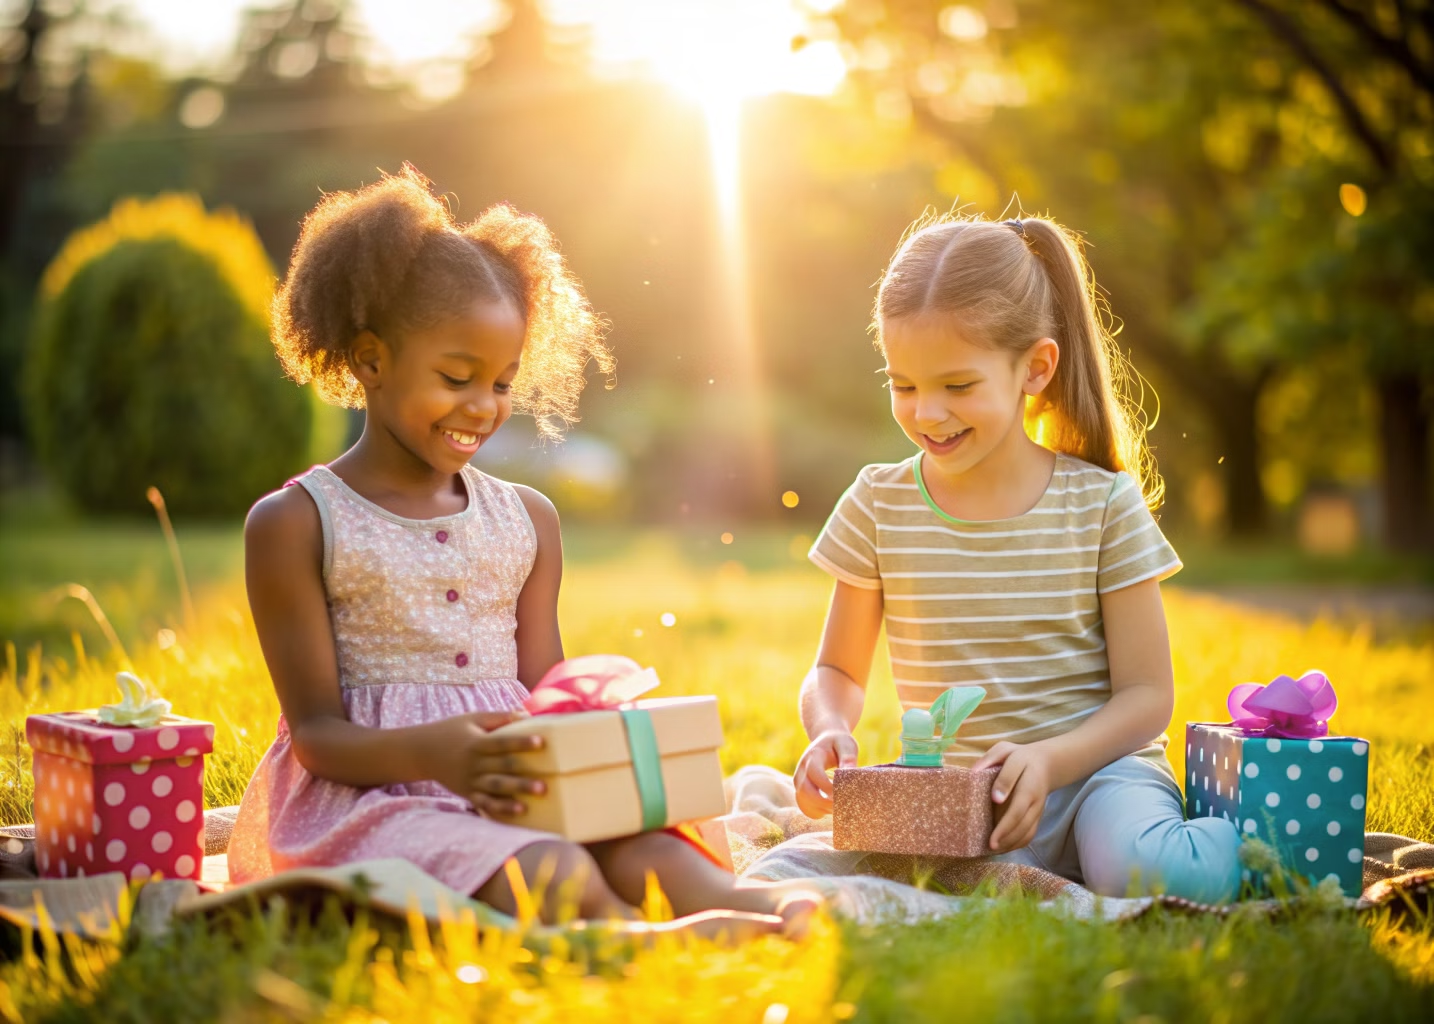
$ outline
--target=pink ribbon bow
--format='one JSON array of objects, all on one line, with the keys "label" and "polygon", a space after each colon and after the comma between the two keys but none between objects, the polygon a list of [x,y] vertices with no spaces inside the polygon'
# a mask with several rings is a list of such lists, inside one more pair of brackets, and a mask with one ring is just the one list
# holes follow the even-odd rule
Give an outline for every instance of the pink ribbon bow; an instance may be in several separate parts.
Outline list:
[{"label": "pink ribbon bow", "polygon": [[1235,686],[1230,692],[1227,703],[1234,726],[1248,733],[1295,739],[1311,739],[1328,735],[1328,721],[1338,705],[1334,689],[1324,673],[1310,670],[1297,680],[1282,674],[1267,685],[1246,683]]},{"label": "pink ribbon bow", "polygon": [[538,683],[524,702],[524,706],[531,714],[566,713],[619,708],[660,684],[653,668],[644,669],[633,660],[622,656],[600,654],[567,659],[553,666]]}]

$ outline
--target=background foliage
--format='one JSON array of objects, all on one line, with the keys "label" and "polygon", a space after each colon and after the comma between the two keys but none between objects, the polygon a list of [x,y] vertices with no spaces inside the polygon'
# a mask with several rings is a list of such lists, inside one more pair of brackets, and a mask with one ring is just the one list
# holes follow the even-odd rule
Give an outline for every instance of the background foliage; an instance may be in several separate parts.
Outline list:
[{"label": "background foliage", "polygon": [[[504,199],[549,219],[611,329],[620,368],[615,391],[590,390],[582,429],[607,455],[530,451],[521,435],[493,465],[559,490],[573,484],[578,514],[667,522],[821,517],[861,464],[908,453],[886,414],[866,329],[874,283],[904,227],[929,204],[997,217],[1017,207],[1051,214],[1084,233],[1125,344],[1148,380],[1153,442],[1171,486],[1163,523],[1179,536],[1289,536],[1312,495],[1341,494],[1358,515],[1362,538],[1406,550],[1429,544],[1430,476],[1434,140],[1431,136],[1431,15],[1428,0],[1221,0],[1217,3],[871,0],[806,4],[807,27],[790,45],[838,44],[849,74],[832,97],[760,96],[745,103],[739,227],[753,352],[733,329],[729,224],[713,200],[714,172],[702,108],[649,77],[596,74],[585,35],[549,20],[558,5],[515,0],[474,44],[454,90],[435,100],[366,61],[362,34],[344,4],[283,3],[250,12],[223,75],[175,77],[134,49],[111,49],[86,8],[17,2],[0,78],[4,145],[0,359],[20,359],[30,292],[69,228],[96,219],[118,198],[180,188],[243,211],[280,267],[319,189],[351,188],[410,158],[450,193],[461,217]],[[26,441],[3,419],[8,479],[23,468]],[[772,471],[753,472],[752,435],[765,431]],[[785,513],[777,498],[787,488],[802,495],[799,510]]]},{"label": "background foliage", "polygon": [[268,343],[268,302],[273,286],[272,267],[251,228],[230,211],[208,214],[194,196],[166,195],[149,202],[122,200],[106,219],[71,236],[44,274],[27,371],[29,420],[41,462],[71,496],[92,513],[143,509],[147,488],[157,485],[176,512],[206,515],[242,513],[255,498],[306,465],[315,407],[312,397],[285,382]]}]

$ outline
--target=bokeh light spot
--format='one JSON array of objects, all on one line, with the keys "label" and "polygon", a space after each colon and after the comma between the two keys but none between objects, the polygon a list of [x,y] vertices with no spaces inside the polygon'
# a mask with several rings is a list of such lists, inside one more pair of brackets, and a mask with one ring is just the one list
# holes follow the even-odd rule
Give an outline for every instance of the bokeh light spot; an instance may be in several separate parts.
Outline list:
[{"label": "bokeh light spot", "polygon": [[668,612],[664,612],[660,617],[660,623],[665,627],[671,627],[675,626],[676,620],[675,614]]},{"label": "bokeh light spot", "polygon": [[942,32],[951,38],[967,42],[978,41],[986,36],[988,29],[988,23],[984,14],[973,7],[960,5],[943,8],[938,15],[938,23]]},{"label": "bokeh light spot", "polygon": [[218,121],[225,111],[225,97],[219,89],[211,86],[203,86],[190,92],[181,103],[179,110],[179,119],[184,126],[193,129],[207,128]]},{"label": "bokeh light spot", "polygon": [[794,508],[798,506],[800,500],[799,495],[794,491],[788,490],[783,493],[781,500],[783,505],[787,508]]},{"label": "bokeh light spot", "polygon": [[476,984],[487,980],[487,972],[481,965],[466,963],[458,967],[455,973],[458,980],[466,984]]},{"label": "bokeh light spot", "polygon": [[725,545],[731,545],[734,541],[734,535],[730,532],[723,532],[720,536],[721,543]]},{"label": "bokeh light spot", "polygon": [[1359,217],[1364,213],[1367,207],[1367,197],[1365,192],[1360,186],[1350,183],[1340,185],[1339,192],[1339,200],[1344,210],[1352,216]]}]

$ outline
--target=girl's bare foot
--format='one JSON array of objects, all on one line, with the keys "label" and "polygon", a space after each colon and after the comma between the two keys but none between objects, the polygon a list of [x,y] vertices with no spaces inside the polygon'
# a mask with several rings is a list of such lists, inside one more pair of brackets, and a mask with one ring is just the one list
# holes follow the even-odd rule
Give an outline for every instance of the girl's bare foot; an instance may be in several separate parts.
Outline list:
[{"label": "girl's bare foot", "polygon": [[776,912],[783,920],[782,935],[793,940],[799,940],[805,937],[810,926],[813,916],[819,912],[825,902],[819,893],[806,889],[793,889],[784,892],[776,904]]},{"label": "girl's bare foot", "polygon": [[775,914],[784,919],[783,934],[795,939],[804,936],[812,916],[824,903],[823,897],[817,892],[799,882],[739,882],[734,888],[730,905],[744,911],[763,914]]}]

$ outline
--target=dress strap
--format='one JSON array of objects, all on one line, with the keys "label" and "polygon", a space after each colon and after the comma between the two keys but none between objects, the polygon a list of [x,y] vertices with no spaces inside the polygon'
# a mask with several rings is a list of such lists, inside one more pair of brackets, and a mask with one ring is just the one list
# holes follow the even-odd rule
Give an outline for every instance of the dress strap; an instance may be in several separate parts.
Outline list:
[{"label": "dress strap", "polygon": [[311,470],[287,482],[284,486],[299,485],[307,492],[313,500],[319,512],[323,545],[322,578],[327,581],[333,564],[334,542],[333,519],[327,494],[320,480],[320,475]]}]

